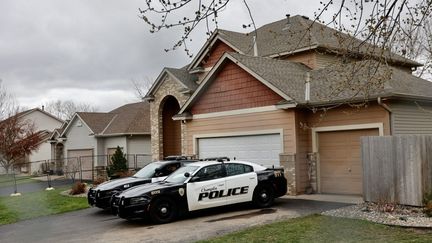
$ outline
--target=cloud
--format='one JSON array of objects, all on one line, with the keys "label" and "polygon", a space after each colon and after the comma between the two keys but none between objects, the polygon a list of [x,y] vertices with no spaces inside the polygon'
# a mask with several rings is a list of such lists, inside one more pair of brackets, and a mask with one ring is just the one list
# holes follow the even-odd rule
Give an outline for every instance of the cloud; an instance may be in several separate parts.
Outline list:
[{"label": "cloud", "polygon": [[[135,99],[134,91],[131,85],[131,80],[155,79],[164,66],[181,67],[191,61],[182,50],[166,53],[163,49],[171,46],[180,37],[181,29],[164,31],[156,34],[150,34],[146,25],[138,17],[138,9],[146,3],[141,0],[118,1],[112,0],[71,0],[67,1],[49,0],[28,1],[22,0],[3,0],[0,18],[0,76],[8,90],[14,93],[20,103],[28,107],[39,106],[48,100],[69,97],[99,106],[103,110],[109,110]],[[279,0],[270,0],[266,1],[249,1],[254,18],[258,26],[283,18],[287,14],[307,13],[311,16],[313,12],[310,7],[298,2]],[[251,31],[242,29],[242,24],[250,22],[247,11],[241,1],[232,1],[220,17],[220,27],[238,31]],[[206,39],[204,26],[201,26],[192,38],[189,47],[195,54]]]}]

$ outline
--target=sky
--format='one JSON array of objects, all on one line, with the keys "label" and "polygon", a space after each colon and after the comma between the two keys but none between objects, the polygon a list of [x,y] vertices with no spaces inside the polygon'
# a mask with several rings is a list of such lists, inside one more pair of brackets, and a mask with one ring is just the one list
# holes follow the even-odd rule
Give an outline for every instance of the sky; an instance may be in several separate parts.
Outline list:
[{"label": "sky", "polygon": [[[68,100],[87,103],[97,107],[99,111],[108,111],[127,103],[139,101],[133,87],[132,80],[140,82],[155,79],[164,67],[181,67],[192,61],[182,49],[165,53],[164,49],[171,47],[180,36],[181,30],[170,30],[151,34],[148,27],[138,16],[138,9],[144,7],[145,0],[116,1],[112,0],[41,0],[35,1],[13,0],[1,0],[0,5],[1,12],[0,19],[0,78],[9,93],[13,94],[20,105],[29,108],[40,107],[52,100]],[[250,0],[248,3],[257,26],[285,18],[286,14],[294,15],[299,14],[311,17],[318,6],[317,1],[307,0],[299,1],[277,0]],[[241,25],[250,23],[247,10],[241,1],[235,0],[230,2],[219,18],[219,28],[245,32]],[[205,29],[202,25],[192,36],[188,47],[195,55],[206,40]]]}]

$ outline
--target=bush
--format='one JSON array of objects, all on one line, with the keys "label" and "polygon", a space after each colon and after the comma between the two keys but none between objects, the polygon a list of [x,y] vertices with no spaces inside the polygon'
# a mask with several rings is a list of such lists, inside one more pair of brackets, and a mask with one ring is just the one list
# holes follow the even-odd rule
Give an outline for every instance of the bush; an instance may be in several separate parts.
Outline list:
[{"label": "bush", "polygon": [[122,171],[117,173],[117,176],[120,178],[126,177],[130,177],[134,175],[134,172],[128,170],[126,171]]},{"label": "bush", "polygon": [[93,182],[93,187],[94,187],[106,181],[106,179],[104,177],[100,176],[95,180]]},{"label": "bush", "polygon": [[82,194],[86,192],[86,184],[81,182],[76,182],[72,187],[72,188],[69,193],[71,195],[75,195]]},{"label": "bush", "polygon": [[424,198],[423,199],[424,208],[423,210],[425,214],[429,217],[432,217],[432,192],[430,193],[425,194]]},{"label": "bush", "polygon": [[122,150],[118,145],[116,149],[116,150],[112,157],[111,158],[111,163],[112,164],[108,165],[107,170],[108,176],[111,178],[116,178],[120,177],[120,173],[127,172],[128,168],[127,167],[127,160]]}]

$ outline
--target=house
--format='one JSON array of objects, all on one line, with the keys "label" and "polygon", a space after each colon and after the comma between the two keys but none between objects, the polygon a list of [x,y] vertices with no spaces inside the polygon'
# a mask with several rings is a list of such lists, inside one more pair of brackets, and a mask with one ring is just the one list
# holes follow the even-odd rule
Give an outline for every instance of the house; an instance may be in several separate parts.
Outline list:
[{"label": "house", "polygon": [[[51,141],[55,149],[53,149],[53,159],[67,165],[77,164],[79,159],[83,170],[86,172],[87,179],[91,178],[91,171],[98,166],[106,166],[110,157],[118,146],[128,155],[129,166],[140,166],[150,161],[151,146],[150,137],[150,131],[149,104],[146,102],[139,102],[125,105],[106,113],[96,112],[77,112],[68,123],[62,128],[57,130],[52,134]],[[136,161],[137,157],[136,155],[140,155],[139,161]]]},{"label": "house", "polygon": [[[340,34],[335,30],[302,16],[293,16],[258,28],[256,33],[240,33],[224,30],[216,31],[187,66],[179,69],[164,68],[144,98],[150,102],[151,131],[153,159],[159,159],[168,154],[196,155],[201,158],[211,156],[223,156],[255,162],[268,166],[284,166],[290,195],[309,192],[344,194],[362,194],[362,163],[360,157],[360,136],[375,136],[406,134],[432,134],[432,111],[432,96],[432,82],[415,77],[410,72],[421,64],[392,53],[353,49],[349,46],[361,41]],[[381,63],[378,59],[385,59],[386,66]],[[376,67],[372,76],[370,71],[372,66]],[[340,37],[350,40],[342,43]],[[352,90],[353,84],[360,88]]]},{"label": "house", "polygon": [[35,108],[20,112],[16,115],[20,121],[25,122],[29,122],[34,125],[34,129],[39,135],[41,139],[39,143],[38,148],[30,154],[24,159],[25,165],[21,167],[21,172],[31,174],[38,173],[42,170],[41,166],[45,161],[50,159],[51,155],[51,146],[49,140],[50,135],[54,130],[62,125],[63,121],[60,119],[47,112],[43,108]]}]

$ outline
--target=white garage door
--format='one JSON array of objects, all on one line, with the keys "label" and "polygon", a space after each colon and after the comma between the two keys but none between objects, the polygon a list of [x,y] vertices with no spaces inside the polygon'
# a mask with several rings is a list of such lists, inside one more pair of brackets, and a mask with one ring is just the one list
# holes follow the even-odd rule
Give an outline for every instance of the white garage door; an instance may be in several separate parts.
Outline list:
[{"label": "white garage door", "polygon": [[237,136],[226,137],[204,138],[198,139],[198,152],[199,158],[218,157],[226,156],[232,159],[236,158],[238,160],[249,161],[269,167],[273,166],[279,166],[279,155],[281,152],[281,138],[280,134],[267,134],[263,135]]}]

